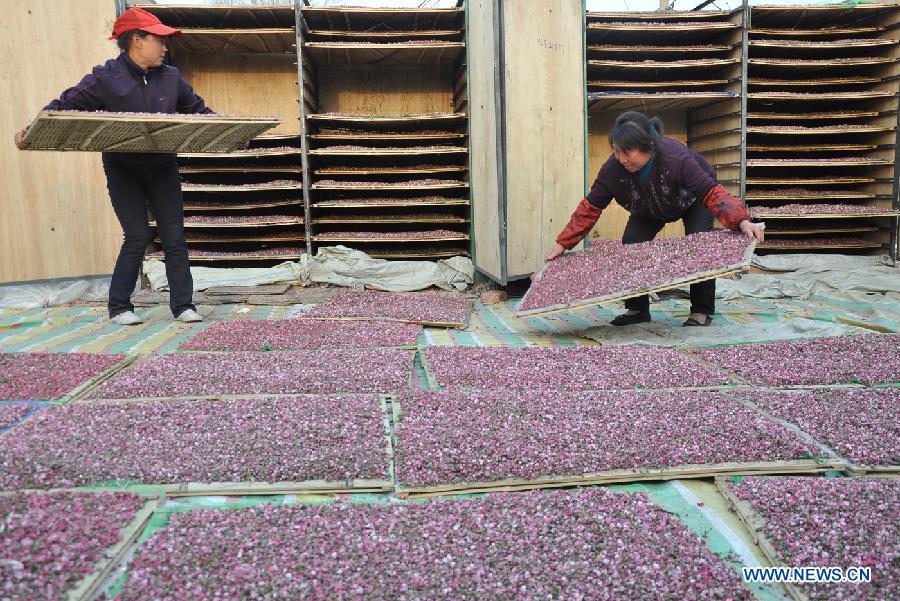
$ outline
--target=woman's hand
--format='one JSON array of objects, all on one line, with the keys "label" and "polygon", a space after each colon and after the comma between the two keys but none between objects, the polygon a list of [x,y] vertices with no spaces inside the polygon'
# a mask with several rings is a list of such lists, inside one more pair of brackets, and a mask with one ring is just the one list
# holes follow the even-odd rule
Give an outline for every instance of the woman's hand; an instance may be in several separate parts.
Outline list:
[{"label": "woman's hand", "polygon": [[26,134],[26,130],[27,129],[23,128],[16,133],[14,137],[14,142],[17,148],[21,150],[26,150],[31,146],[23,141]]},{"label": "woman's hand", "polygon": [[555,259],[565,253],[566,249],[561,244],[557,243],[555,245],[548,254],[545,258],[545,261],[551,261]]},{"label": "woman's hand", "polygon": [[764,241],[764,229],[761,224],[753,223],[747,220],[744,220],[739,223],[739,228],[743,234],[760,242]]}]

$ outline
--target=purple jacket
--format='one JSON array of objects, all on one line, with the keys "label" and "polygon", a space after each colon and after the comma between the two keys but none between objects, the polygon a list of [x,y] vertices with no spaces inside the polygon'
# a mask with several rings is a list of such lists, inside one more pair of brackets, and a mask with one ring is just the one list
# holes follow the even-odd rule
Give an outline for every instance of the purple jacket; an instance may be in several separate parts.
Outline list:
[{"label": "purple jacket", "polygon": [[630,212],[638,215],[651,217],[668,222],[675,221],[696,201],[703,201],[710,190],[717,185],[715,170],[700,154],[674,139],[662,137],[647,179],[641,182],[638,175],[628,172],[612,155],[602,166],[586,198],[591,205],[604,210],[613,199]]},{"label": "purple jacket", "polygon": [[202,98],[197,95],[175,67],[165,65],[145,72],[122,51],[118,57],[96,67],[75,86],[64,91],[60,98],[49,103],[43,110],[69,110],[92,111],[207,114],[215,112],[206,106]]}]

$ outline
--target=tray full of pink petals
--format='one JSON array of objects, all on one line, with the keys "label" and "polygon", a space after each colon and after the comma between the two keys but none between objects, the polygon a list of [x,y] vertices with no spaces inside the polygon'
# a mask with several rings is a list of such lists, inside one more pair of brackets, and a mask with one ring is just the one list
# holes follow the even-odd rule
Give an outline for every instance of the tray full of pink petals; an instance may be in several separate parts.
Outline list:
[{"label": "tray full of pink petals", "polygon": [[739,573],[676,516],[655,503],[648,493],[594,489],[490,495],[484,498],[453,499],[422,503],[355,504],[344,501],[321,505],[265,505],[231,510],[207,509],[173,514],[170,524],[144,543],[131,565],[123,586],[123,597],[130,600],[185,599],[274,599],[273,590],[283,599],[398,601],[432,599],[533,601],[551,599],[722,599],[748,601],[754,598]]},{"label": "tray full of pink petals", "polygon": [[565,254],[546,264],[535,277],[529,289],[516,308],[516,315],[520,317],[543,315],[607,303],[748,270],[756,242],[740,234],[721,230],[689,235],[681,238],[659,239],[649,242],[626,245],[614,240],[593,240],[587,250]]},{"label": "tray full of pink petals", "polygon": [[900,598],[900,514],[900,480],[890,479],[812,477],[748,477],[744,478],[717,478],[716,483],[732,509],[745,524],[772,566],[823,568],[842,567],[840,578],[851,567],[869,569],[870,582],[846,582],[784,583],[791,598],[797,601],[844,601],[887,600]]},{"label": "tray full of pink petals", "polygon": [[844,463],[818,457],[817,447],[789,428],[720,392],[648,391],[623,391],[590,393],[498,390],[490,391],[424,391],[394,402],[395,461],[399,495],[410,497],[501,490],[520,490],[648,480],[708,477],[715,474],[786,473],[813,473],[842,467]]},{"label": "tray full of pink petals", "polygon": [[50,599],[94,599],[145,527],[158,504],[157,499],[124,492],[85,492],[65,491],[49,492],[17,491],[0,497],[0,599],[21,601],[42,601]]}]

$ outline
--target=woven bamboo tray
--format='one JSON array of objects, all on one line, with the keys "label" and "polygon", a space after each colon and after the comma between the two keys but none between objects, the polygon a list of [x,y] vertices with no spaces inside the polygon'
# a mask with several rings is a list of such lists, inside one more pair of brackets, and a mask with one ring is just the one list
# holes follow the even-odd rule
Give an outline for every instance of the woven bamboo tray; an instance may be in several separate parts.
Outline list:
[{"label": "woven bamboo tray", "polygon": [[723,30],[740,28],[739,24],[728,22],[696,23],[664,23],[644,24],[640,22],[628,22],[608,23],[590,22],[588,25],[588,31],[606,31],[641,32],[641,34],[658,32],[662,33],[683,32],[705,32],[711,30]]},{"label": "woven bamboo tray", "polygon": [[66,593],[69,600],[88,601],[96,598],[97,594],[116,568],[125,558],[128,552],[150,521],[153,514],[161,504],[161,500],[149,497],[143,508],[138,511],[130,522],[121,530],[119,535],[121,540],[103,552],[103,557],[94,564],[94,569],[73,588]]},{"label": "woven bamboo tray", "polygon": [[748,120],[804,120],[802,121],[827,119],[830,120],[841,120],[871,117],[876,117],[879,113],[876,111],[844,111],[822,112],[807,112],[792,113],[752,112],[747,115]]},{"label": "woven bamboo tray", "polygon": [[371,64],[406,65],[441,65],[452,64],[465,55],[465,44],[461,42],[434,41],[426,43],[370,43],[366,44],[334,42],[308,42],[303,45],[304,49],[321,64],[340,65]]},{"label": "woven bamboo tray", "polygon": [[725,45],[701,45],[697,46],[685,45],[675,45],[663,46],[657,45],[596,44],[587,46],[587,50],[593,52],[622,53],[640,53],[655,54],[678,53],[709,53],[726,52],[731,50],[731,46]]},{"label": "woven bamboo tray", "polygon": [[442,173],[462,173],[468,171],[467,166],[446,165],[448,166],[416,167],[402,168],[381,168],[377,167],[367,168],[343,169],[334,167],[314,170],[314,174],[318,176],[347,176],[398,175],[422,175]]},{"label": "woven bamboo tray", "polygon": [[313,241],[334,243],[336,242],[359,243],[396,243],[400,244],[407,243],[465,241],[469,240],[469,235],[460,233],[459,236],[451,237],[440,237],[436,238],[430,237],[413,237],[405,238],[387,237],[381,238],[371,237],[363,238],[341,237],[329,237],[324,234],[313,236]]},{"label": "woven bamboo tray", "polygon": [[[832,36],[842,36],[847,37],[867,35],[884,31],[883,27],[861,27],[857,28],[833,28],[811,29],[786,29],[764,28],[753,28],[749,31],[751,35],[765,35],[803,37]],[[759,7],[754,7],[754,10],[759,10]]]},{"label": "woven bamboo tray", "polygon": [[419,149],[412,148],[406,149],[385,149],[373,148],[365,150],[347,150],[339,149],[335,150],[325,149],[310,150],[309,155],[328,156],[407,156],[413,156],[443,154],[466,154],[469,150],[465,147],[437,147],[439,148]]},{"label": "woven bamboo tray", "polygon": [[395,115],[352,115],[326,114],[311,114],[307,116],[308,120],[321,122],[348,123],[363,125],[383,124],[398,125],[439,122],[451,122],[464,120],[467,115],[460,113],[450,113],[433,115],[423,114]]},{"label": "woven bamboo tray", "polygon": [[345,200],[332,200],[315,202],[312,206],[318,208],[373,208],[396,207],[444,206],[467,206],[471,203],[465,199],[425,200],[412,198],[405,202],[386,204],[366,202],[365,199]]},{"label": "woven bamboo tray", "polygon": [[267,201],[262,201],[254,203],[243,203],[239,202],[218,204],[197,202],[184,202],[184,211],[218,211],[241,210],[287,206],[303,206],[303,201],[299,199],[287,199],[289,200]]},{"label": "woven bamboo tray", "polygon": [[421,190],[433,190],[463,188],[468,188],[469,184],[464,182],[448,184],[430,184],[416,185],[398,184],[378,185],[375,183],[362,185],[356,184],[343,184],[339,183],[331,184],[313,184],[310,189],[317,190]]},{"label": "woven bamboo tray", "polygon": [[748,85],[755,86],[799,87],[818,86],[832,86],[855,85],[882,83],[883,79],[879,77],[855,77],[833,78],[811,79],[787,79],[765,78],[751,78],[748,79]]},{"label": "woven bamboo tray", "polygon": [[[640,290],[616,292],[608,295],[585,299],[576,299],[570,302],[542,308],[529,310],[521,310],[520,308],[527,300],[530,288],[518,303],[514,312],[517,317],[532,317],[543,316],[627,299],[651,293],[736,274],[749,270],[751,260],[757,242],[753,240],[749,244],[741,263],[702,273],[693,274],[662,284],[645,288]],[[539,281],[543,273],[552,264],[548,263],[538,272],[533,281],[535,283]]]},{"label": "woven bamboo tray", "polygon": [[[278,227],[303,225],[304,221],[299,217],[290,221],[265,221],[237,223],[222,223],[184,222],[184,229],[245,229]],[[157,223],[151,220],[148,224],[152,227],[156,227]]]},{"label": "woven bamboo tray", "polygon": [[760,218],[769,219],[828,219],[832,218],[836,219],[851,218],[882,217],[889,217],[900,216],[900,210],[885,210],[884,212],[872,213],[861,212],[857,213],[824,214],[805,214],[801,215],[786,213],[781,214],[771,213],[760,215]]},{"label": "woven bamboo tray", "polygon": [[169,43],[173,49],[194,53],[240,53],[289,54],[294,52],[296,36],[294,27],[253,28],[252,29],[234,28],[223,29],[215,28],[181,28],[181,35],[171,37]]},{"label": "woven bamboo tray", "polygon": [[747,146],[747,152],[812,152],[835,151],[864,151],[877,149],[877,145],[873,144],[821,144],[819,145],[805,145],[801,146],[795,145],[751,145]]},{"label": "woven bamboo tray", "polygon": [[601,87],[613,89],[632,89],[673,88],[710,87],[728,84],[730,80],[724,79],[692,79],[688,80],[642,81],[620,81],[614,80],[588,81],[588,87]]},{"label": "woven bamboo tray", "polygon": [[[735,512],[751,533],[754,540],[772,565],[788,567],[775,550],[772,543],[765,534],[765,527],[766,523],[763,517],[756,512],[748,502],[738,499],[727,486],[725,476],[716,476],[715,481],[717,487],[726,500],[729,507]],[[795,601],[809,601],[808,597],[795,585],[788,582],[781,583]]]},{"label": "woven bamboo tray", "polygon": [[457,29],[431,30],[374,31],[357,31],[314,29],[307,31],[305,38],[344,38],[373,41],[378,40],[392,40],[396,41],[413,40],[426,40],[438,38],[461,38],[464,31]]},{"label": "woven bamboo tray", "polygon": [[[748,92],[748,98],[753,99],[795,101],[820,101],[843,100],[859,100],[879,98],[888,98],[897,96],[897,92],[889,90],[857,90],[859,91],[845,92],[799,93],[787,92]],[[806,119],[810,118],[807,115],[802,114],[797,118]]]},{"label": "woven bamboo tray", "polygon": [[398,483],[396,493],[399,498],[424,498],[457,494],[474,494],[560,488],[604,484],[696,478],[707,478],[715,476],[736,475],[810,474],[843,469],[844,463],[837,461],[793,460],[772,462],[749,462],[676,466],[669,468],[643,468],[631,470],[610,470],[570,477],[525,479],[511,479],[489,482],[470,482],[422,487],[405,487]]},{"label": "woven bamboo tray", "polygon": [[748,167],[824,167],[831,168],[868,166],[889,165],[893,162],[883,159],[868,159],[862,158],[852,161],[847,160],[841,161],[834,161],[827,159],[813,159],[801,161],[792,160],[790,161],[783,161],[778,159],[764,158],[758,159],[749,159],[746,163]]},{"label": "woven bamboo tray", "polygon": [[145,114],[67,111],[41,111],[28,127],[24,141],[34,150],[152,153],[205,152],[230,152],[245,144],[262,133],[279,125],[281,120],[269,117],[228,117],[204,115],[164,114]]}]

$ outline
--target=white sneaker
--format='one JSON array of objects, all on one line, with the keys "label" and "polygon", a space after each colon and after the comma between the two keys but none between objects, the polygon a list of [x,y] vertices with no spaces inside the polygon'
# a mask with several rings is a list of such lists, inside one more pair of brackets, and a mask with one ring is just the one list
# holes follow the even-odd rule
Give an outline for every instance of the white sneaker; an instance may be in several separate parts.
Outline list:
[{"label": "white sneaker", "polygon": [[176,320],[187,323],[202,322],[203,318],[199,313],[192,309],[186,309],[176,317]]},{"label": "white sneaker", "polygon": [[126,326],[135,325],[143,323],[143,320],[131,311],[125,311],[111,318],[112,322],[118,325]]}]

